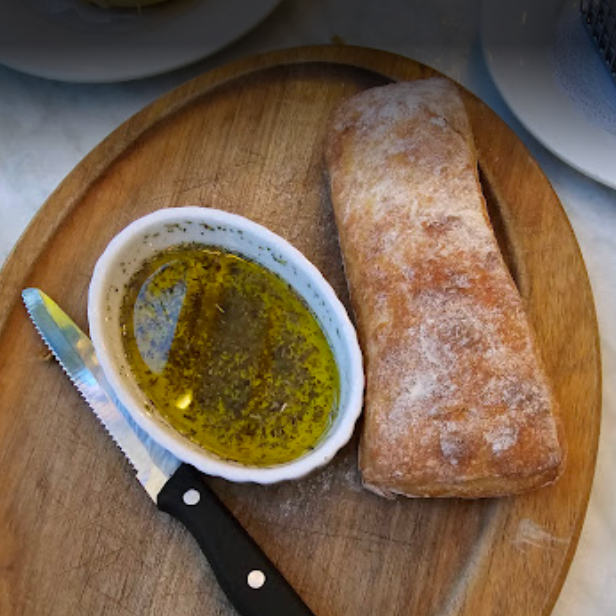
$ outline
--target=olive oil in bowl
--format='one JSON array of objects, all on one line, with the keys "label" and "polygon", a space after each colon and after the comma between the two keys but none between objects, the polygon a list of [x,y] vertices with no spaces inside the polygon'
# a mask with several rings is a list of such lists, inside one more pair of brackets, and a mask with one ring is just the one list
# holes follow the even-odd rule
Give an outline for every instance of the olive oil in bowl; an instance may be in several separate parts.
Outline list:
[{"label": "olive oil in bowl", "polygon": [[168,248],[146,261],[129,282],[121,307],[121,322],[124,347],[128,363],[139,386],[154,407],[172,427],[198,445],[222,458],[250,466],[271,466],[297,459],[317,445],[334,421],[337,409],[340,385],[338,369],[328,341],[315,316],[291,286],[261,265],[220,248],[195,244],[185,244]]}]

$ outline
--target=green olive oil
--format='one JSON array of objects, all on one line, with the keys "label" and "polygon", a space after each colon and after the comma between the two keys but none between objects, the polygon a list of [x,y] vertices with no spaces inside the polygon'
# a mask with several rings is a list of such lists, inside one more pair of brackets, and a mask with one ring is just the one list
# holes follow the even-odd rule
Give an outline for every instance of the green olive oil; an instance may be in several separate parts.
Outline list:
[{"label": "green olive oil", "polygon": [[265,268],[240,256],[215,247],[192,244],[183,244],[163,251],[145,263],[128,284],[121,309],[121,322],[126,355],[135,378],[154,408],[178,431],[199,445],[223,458],[253,466],[269,466],[296,459],[314,447],[331,426],[336,414],[339,391],[339,374],[330,346],[316,318],[300,297],[287,283]]}]

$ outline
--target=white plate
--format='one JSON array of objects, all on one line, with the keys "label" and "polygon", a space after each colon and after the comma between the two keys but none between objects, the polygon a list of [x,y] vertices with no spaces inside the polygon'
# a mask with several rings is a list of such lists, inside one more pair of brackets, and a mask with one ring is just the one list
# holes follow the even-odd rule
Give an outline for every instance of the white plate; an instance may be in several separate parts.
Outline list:
[{"label": "white plate", "polygon": [[73,82],[114,82],[150,76],[185,66],[211,54],[243,35],[267,16],[281,0],[176,0],[141,10],[106,10],[75,0],[13,0],[0,3],[0,63],[23,72],[47,78]]},{"label": "white plate", "polygon": [[482,8],[482,41],[489,69],[496,84],[507,103],[519,119],[534,136],[556,155],[581,172],[616,189],[616,86],[611,80],[582,23],[578,0],[484,0]]}]

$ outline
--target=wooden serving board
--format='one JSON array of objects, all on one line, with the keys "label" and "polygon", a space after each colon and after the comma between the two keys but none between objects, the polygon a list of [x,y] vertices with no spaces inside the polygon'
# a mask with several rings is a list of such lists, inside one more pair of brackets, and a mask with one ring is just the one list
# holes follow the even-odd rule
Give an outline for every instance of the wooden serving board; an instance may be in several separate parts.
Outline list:
[{"label": "wooden serving board", "polygon": [[[0,610],[2,616],[137,615],[220,616],[234,613],[193,540],[178,523],[158,511],[140,488],[124,459],[40,342],[18,298],[23,286],[38,286],[50,294],[86,329],[86,294],[94,263],[110,239],[131,221],[158,208],[191,204],[220,208],[244,214],[287,238],[320,268],[348,306],[337,236],[323,175],[322,146],[327,116],[338,101],[363,89],[396,80],[424,78],[436,74],[411,60],[378,51],[345,47],[318,47],[283,51],[238,62],[199,77],[157,101],[124,124],[83,160],[48,200],[9,259],[0,276]],[[537,333],[547,368],[562,406],[568,446],[568,467],[558,484],[525,496],[478,501],[402,499],[390,502],[362,490],[356,468],[356,437],[327,468],[304,480],[275,486],[235,485],[213,478],[212,485],[318,616],[543,615],[550,613],[571,561],[581,528],[592,482],[600,419],[600,359],[593,301],[582,258],[567,218],[546,178],[519,140],[485,104],[465,91],[479,152],[482,180],[499,240]]]}]

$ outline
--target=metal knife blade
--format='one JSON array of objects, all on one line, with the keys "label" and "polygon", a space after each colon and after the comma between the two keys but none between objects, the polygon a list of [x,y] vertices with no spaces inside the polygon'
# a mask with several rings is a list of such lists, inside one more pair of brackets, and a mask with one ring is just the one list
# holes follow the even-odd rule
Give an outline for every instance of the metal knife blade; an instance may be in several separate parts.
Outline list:
[{"label": "metal knife blade", "polygon": [[109,387],[90,340],[51,298],[38,289],[29,288],[22,291],[22,298],[32,321],[44,341],[82,396],[136,471],[138,480],[155,502],[162,487],[179,467],[182,462],[157,443],[135,423]]},{"label": "metal knife blade", "polygon": [[97,360],[94,348],[90,340],[60,308],[55,302],[40,290],[29,287],[22,292],[22,297],[30,317],[39,333],[73,383],[135,469],[139,480],[160,509],[183,523],[197,541],[208,560],[221,587],[241,616],[315,616],[304,602],[225,506],[204,482],[201,474],[192,467],[183,463],[152,439],[134,422],[113,393]]}]

